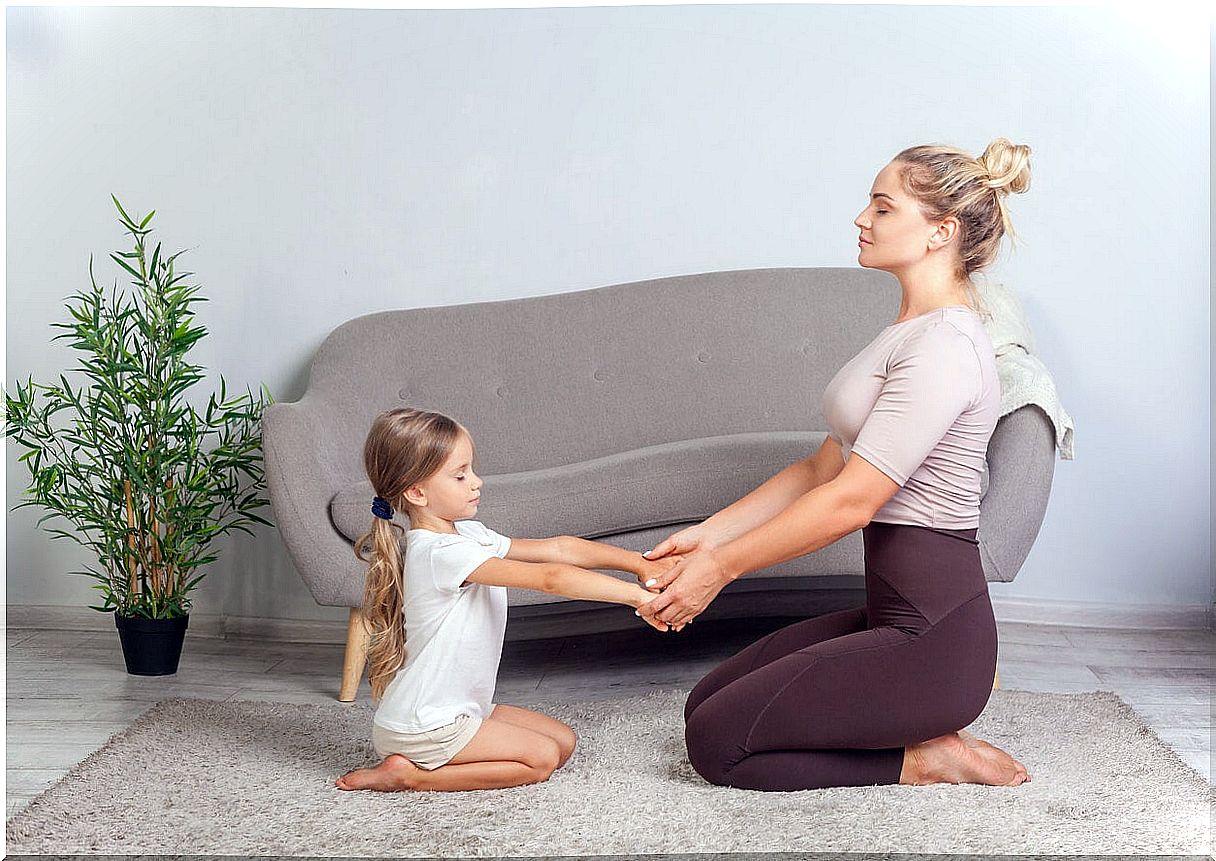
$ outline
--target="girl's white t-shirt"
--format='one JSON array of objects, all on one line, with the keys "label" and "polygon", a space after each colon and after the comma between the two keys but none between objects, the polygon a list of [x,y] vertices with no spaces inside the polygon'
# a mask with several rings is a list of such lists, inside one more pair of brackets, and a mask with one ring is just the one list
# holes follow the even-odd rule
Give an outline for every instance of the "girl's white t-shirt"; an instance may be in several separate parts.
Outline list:
[{"label": "girl's white t-shirt", "polygon": [[987,447],[999,417],[1000,389],[992,343],[979,315],[966,306],[942,307],[883,329],[870,343],[840,369],[824,391],[822,403],[830,434],[841,445],[846,462],[852,454],[860,455],[901,487],[875,516],[874,521],[953,529],[978,528],[981,485]]},{"label": "girl's white t-shirt", "polygon": [[451,723],[461,714],[482,718],[489,717],[506,627],[507,603],[506,587],[464,582],[469,574],[490,558],[507,556],[511,540],[476,521],[459,521],[454,524],[459,534],[447,534],[419,528],[407,531],[404,588],[405,662],[385,691],[373,718],[374,723],[392,731],[410,733],[427,731]]}]

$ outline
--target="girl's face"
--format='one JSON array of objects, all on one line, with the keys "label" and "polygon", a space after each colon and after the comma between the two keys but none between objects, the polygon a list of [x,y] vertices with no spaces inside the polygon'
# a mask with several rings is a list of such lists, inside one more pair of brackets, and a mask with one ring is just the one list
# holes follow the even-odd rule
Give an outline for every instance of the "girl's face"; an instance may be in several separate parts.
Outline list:
[{"label": "girl's face", "polygon": [[928,252],[930,239],[939,228],[922,216],[916,203],[903,192],[900,179],[900,166],[893,161],[879,173],[871,187],[870,202],[854,221],[860,231],[858,263],[862,266],[896,273],[922,260]]},{"label": "girl's face", "polygon": [[[462,434],[444,465],[436,473],[407,491],[407,498],[421,510],[445,521],[468,520],[476,514],[482,482],[472,468],[473,452],[472,443],[467,434]],[[421,501],[416,501],[415,490],[420,491]]]}]

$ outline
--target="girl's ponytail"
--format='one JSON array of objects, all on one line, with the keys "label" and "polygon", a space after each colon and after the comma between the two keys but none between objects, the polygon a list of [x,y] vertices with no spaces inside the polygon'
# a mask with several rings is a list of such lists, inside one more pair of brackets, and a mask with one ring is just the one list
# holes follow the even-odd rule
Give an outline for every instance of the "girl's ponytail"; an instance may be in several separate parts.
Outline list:
[{"label": "girl's ponytail", "polygon": [[367,670],[373,701],[378,701],[405,661],[404,594],[404,528],[393,520],[393,510],[408,516],[407,490],[435,474],[448,458],[465,429],[451,418],[438,413],[408,408],[399,408],[381,414],[373,422],[364,446],[364,466],[374,490],[380,498],[373,504],[384,516],[374,516],[370,529],[358,538],[354,546],[355,556],[369,565],[363,591],[362,612],[367,633]]},{"label": "girl's ponytail", "polygon": [[[371,529],[356,540],[355,551],[358,558],[369,563],[362,600],[362,612],[368,636],[367,659],[368,678],[374,703],[378,701],[402,664],[405,656],[404,605],[404,560],[400,540],[404,533],[403,527],[394,522],[375,517]],[[363,550],[370,550],[370,559],[363,555]]]}]

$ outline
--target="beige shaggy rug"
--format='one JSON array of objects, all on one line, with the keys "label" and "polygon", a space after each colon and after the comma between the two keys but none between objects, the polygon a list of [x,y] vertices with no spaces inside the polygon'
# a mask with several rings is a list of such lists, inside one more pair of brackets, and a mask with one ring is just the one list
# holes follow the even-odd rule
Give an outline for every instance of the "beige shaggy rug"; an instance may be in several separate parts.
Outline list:
[{"label": "beige shaggy rug", "polygon": [[339,791],[332,783],[342,772],[377,761],[370,744],[371,704],[317,705],[170,699],[159,702],[7,823],[9,854],[198,854],[372,857],[625,855],[781,851],[1012,854],[1210,854],[1212,793],[1210,785],[1179,758],[1113,693],[1057,694],[998,689],[970,731],[1009,751],[1028,766],[1034,780],[1018,787],[948,786],[881,786],[770,793],[709,786],[692,770],[684,753],[681,691],[661,691],[619,700],[544,704],[541,709],[573,725],[581,741],[571,760],[546,783],[504,790],[454,793],[388,793]]}]

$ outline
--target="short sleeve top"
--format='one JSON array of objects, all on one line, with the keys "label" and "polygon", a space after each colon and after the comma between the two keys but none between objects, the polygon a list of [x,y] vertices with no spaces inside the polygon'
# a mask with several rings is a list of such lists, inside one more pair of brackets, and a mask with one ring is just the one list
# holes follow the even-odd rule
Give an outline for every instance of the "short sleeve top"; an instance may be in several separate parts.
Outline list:
[{"label": "short sleeve top", "polygon": [[822,407],[831,435],[842,447],[846,460],[856,453],[901,486],[894,496],[875,514],[874,521],[954,529],[978,528],[981,481],[987,447],[999,416],[1000,392],[993,347],[980,316],[964,305],[945,306],[885,328],[835,375],[824,391]]},{"label": "short sleeve top", "polygon": [[467,582],[467,577],[488,559],[506,557],[512,540],[475,521],[457,521],[455,535],[417,528],[407,531],[404,586],[405,662],[386,689],[373,718],[374,722],[388,729],[406,733],[427,731],[452,722],[461,714],[484,718],[490,714],[506,625],[507,605],[506,587]]}]

